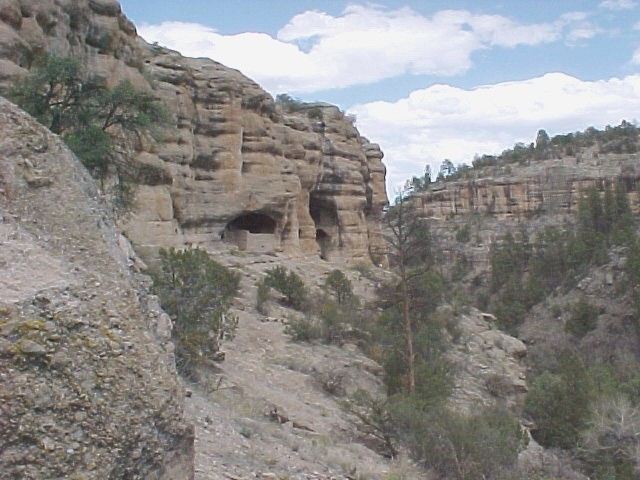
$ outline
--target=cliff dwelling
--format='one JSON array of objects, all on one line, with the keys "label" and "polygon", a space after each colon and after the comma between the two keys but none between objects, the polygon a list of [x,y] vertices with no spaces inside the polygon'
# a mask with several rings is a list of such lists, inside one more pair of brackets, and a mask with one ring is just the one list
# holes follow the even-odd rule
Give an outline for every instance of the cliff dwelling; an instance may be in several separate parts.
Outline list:
[{"label": "cliff dwelling", "polygon": [[316,229],[316,241],[320,249],[320,258],[326,260],[328,259],[328,255],[331,248],[331,238],[325,231],[321,229]]},{"label": "cliff dwelling", "polygon": [[320,258],[327,260],[331,250],[336,246],[334,238],[339,234],[337,211],[336,206],[312,194],[310,199],[309,210],[311,216],[314,222],[316,230],[316,241],[320,250]]},{"label": "cliff dwelling", "polygon": [[276,221],[268,215],[261,213],[252,212],[238,216],[229,222],[226,226],[221,236],[224,241],[236,245],[240,250],[261,253],[273,252],[277,248],[279,243],[275,235],[276,225]]}]

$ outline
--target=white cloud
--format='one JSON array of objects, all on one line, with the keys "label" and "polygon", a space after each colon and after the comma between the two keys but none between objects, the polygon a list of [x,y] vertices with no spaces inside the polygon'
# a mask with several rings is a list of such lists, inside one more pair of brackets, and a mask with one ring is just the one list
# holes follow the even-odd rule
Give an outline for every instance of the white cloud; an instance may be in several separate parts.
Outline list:
[{"label": "white cloud", "polygon": [[390,190],[403,184],[406,179],[423,171],[426,164],[430,164],[432,171],[437,172],[443,159],[448,158],[455,163],[471,163],[475,154],[496,154],[520,141],[528,143],[534,140],[537,130],[543,128],[551,135],[583,129],[591,125],[601,128],[608,124],[618,124],[623,118],[633,122],[634,112],[640,111],[640,75],[593,82],[588,82],[560,73],[553,73],[529,80],[489,85],[467,90],[444,85],[436,85],[412,92],[409,96],[393,103],[378,101],[352,107],[349,111],[357,116],[358,127],[372,140],[381,144],[385,153],[385,162],[388,168],[388,183]]},{"label": "white cloud", "polygon": [[625,10],[634,9],[637,5],[635,1],[631,0],[603,0],[599,5],[599,7],[610,10]]},{"label": "white cloud", "polygon": [[[140,26],[140,34],[149,41],[156,41],[189,56],[205,56],[242,71],[272,93],[302,93],[369,83],[410,73],[446,76],[463,73],[471,67],[474,53],[493,48],[514,48],[521,45],[533,46],[562,41],[571,44],[582,42],[603,32],[590,22],[591,13],[569,11],[550,23],[522,24],[501,15],[478,15],[465,10],[444,10],[427,17],[407,8],[388,10],[373,6],[351,5],[340,15],[334,16],[318,11],[308,11],[295,16],[274,37],[259,33],[223,35],[204,25],[173,22]],[[592,125],[598,127],[619,122],[640,109],[640,75],[597,82],[584,82],[569,76],[556,73],[525,81],[503,83],[465,90],[445,85],[436,85],[416,91],[396,102],[373,102],[352,107],[349,112],[357,114],[359,129],[374,141],[379,142],[385,152],[391,187],[422,171],[428,162],[436,172],[445,157],[457,163],[472,162],[474,154],[497,153],[519,141],[530,142],[541,127],[553,135]],[[630,8],[634,2],[608,0],[600,4],[602,8]],[[634,54],[633,63],[640,65],[640,47]]]},{"label": "white cloud", "polygon": [[[138,29],[141,36],[151,42],[157,41],[161,44],[179,51],[185,55],[193,57],[208,57],[230,67],[239,69],[245,74],[261,83],[272,92],[280,92],[287,91],[287,87],[298,82],[308,82],[314,78],[322,79],[323,75],[304,53],[294,45],[278,41],[266,34],[249,32],[233,35],[221,35],[211,28],[200,24],[179,22],[164,22],[158,25],[142,24]],[[286,76],[281,73],[286,71]]]},{"label": "white cloud", "polygon": [[139,29],[141,35],[150,42],[156,41],[189,56],[206,56],[239,70],[253,78],[272,93],[302,93],[369,83],[410,73],[449,76],[463,73],[472,66],[472,57],[475,52],[495,47],[512,48],[521,45],[537,45],[558,41],[564,37],[571,41],[588,38],[596,33],[580,12],[563,15],[556,22],[524,25],[501,15],[477,15],[465,10],[442,10],[428,18],[406,7],[391,11],[373,6],[349,5],[339,17],[316,11],[307,11],[293,17],[277,34],[277,38],[258,33],[245,33],[234,35],[221,35],[212,28],[193,23],[167,22],[157,25],[142,25]]},{"label": "white cloud", "polygon": [[564,31],[564,35],[565,43],[569,45],[576,45],[595,36],[604,32],[604,30],[596,26],[589,20],[590,14],[586,12],[576,11],[575,11],[562,14],[555,23],[558,27]]}]

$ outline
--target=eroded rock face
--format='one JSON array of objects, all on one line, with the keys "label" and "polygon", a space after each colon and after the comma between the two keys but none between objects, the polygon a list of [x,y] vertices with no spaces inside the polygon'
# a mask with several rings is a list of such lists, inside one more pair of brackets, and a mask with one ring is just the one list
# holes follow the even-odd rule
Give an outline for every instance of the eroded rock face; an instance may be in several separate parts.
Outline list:
[{"label": "eroded rock face", "polygon": [[631,205],[638,204],[634,196],[640,176],[640,156],[634,155],[603,154],[599,155],[590,153],[578,158],[568,157],[560,159],[536,161],[527,166],[513,166],[514,173],[506,173],[497,169],[486,169],[473,173],[474,179],[438,183],[428,191],[420,195],[420,201],[425,215],[435,220],[443,220],[457,215],[480,214],[500,219],[519,218],[526,218],[537,215],[570,215],[576,212],[581,191],[589,187],[603,187],[605,182],[622,182],[626,188]]},{"label": "eroded rock face", "polygon": [[513,409],[521,406],[527,389],[526,380],[526,367],[524,359],[527,354],[527,349],[523,342],[506,334],[495,327],[495,317],[472,308],[468,312],[457,317],[458,338],[453,339],[452,347],[446,355],[454,367],[454,386],[451,398],[451,405],[460,411],[471,413],[481,405],[489,405],[500,404]]},{"label": "eroded rock face", "polygon": [[379,147],[360,136],[352,121],[335,107],[323,104],[307,106],[293,114],[284,114],[267,93],[241,73],[207,59],[191,59],[142,41],[114,0],[39,1],[3,0],[0,18],[0,58],[4,84],[29,67],[34,56],[43,49],[61,55],[74,55],[83,59],[92,75],[111,85],[125,78],[141,89],[152,89],[169,107],[177,126],[162,133],[162,143],[146,137],[139,144],[126,146],[141,172],[136,209],[123,229],[140,252],[153,252],[157,247],[193,245],[209,246],[239,225],[250,233],[273,235],[274,249],[296,254],[357,259],[381,251],[380,215],[387,201],[384,186],[385,171]]},{"label": "eroded rock face", "polygon": [[635,212],[640,211],[638,188],[640,184],[640,157],[636,154],[598,154],[586,151],[578,157],[533,161],[528,165],[513,165],[507,168],[493,167],[471,171],[471,178],[457,181],[439,182],[415,196],[423,216],[428,219],[435,242],[441,250],[446,266],[453,269],[460,265],[460,259],[464,259],[469,278],[487,276],[490,269],[490,246],[509,232],[515,235],[525,231],[531,240],[541,231],[548,227],[561,228],[576,221],[579,200],[586,188],[595,187],[603,194],[605,185],[620,184],[625,189],[631,209]]},{"label": "eroded rock face", "polygon": [[121,245],[112,220],[99,197],[96,185],[79,162],[54,135],[4,99],[0,100],[0,289],[0,477],[32,479],[51,478],[113,479],[118,478],[169,480],[193,478],[193,429],[183,420],[182,405],[184,394],[175,370],[169,321],[132,273],[134,265]]}]

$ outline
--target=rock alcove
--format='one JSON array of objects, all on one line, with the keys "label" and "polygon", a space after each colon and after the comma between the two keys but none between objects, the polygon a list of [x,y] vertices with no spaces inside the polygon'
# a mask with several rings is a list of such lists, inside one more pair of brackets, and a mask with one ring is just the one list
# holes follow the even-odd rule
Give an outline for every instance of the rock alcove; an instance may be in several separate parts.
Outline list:
[{"label": "rock alcove", "polygon": [[221,235],[222,239],[226,242],[234,244],[241,250],[245,250],[265,253],[272,252],[278,248],[279,242],[276,233],[277,221],[270,216],[263,213],[251,212],[236,217],[227,224]]}]

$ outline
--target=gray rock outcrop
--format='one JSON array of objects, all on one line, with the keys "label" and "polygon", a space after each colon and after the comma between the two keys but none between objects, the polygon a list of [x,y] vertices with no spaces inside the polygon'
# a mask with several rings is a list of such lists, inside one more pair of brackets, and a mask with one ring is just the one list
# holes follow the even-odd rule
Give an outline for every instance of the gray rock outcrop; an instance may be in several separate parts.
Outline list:
[{"label": "gray rock outcrop", "polygon": [[[515,410],[521,406],[527,389],[526,378],[526,366],[524,360],[527,354],[527,348],[523,342],[497,329],[495,325],[495,317],[472,308],[467,312],[457,317],[457,338],[453,338],[452,347],[447,353],[447,357],[454,367],[454,386],[451,398],[451,405],[458,410],[469,413],[481,405],[500,404]],[[441,307],[442,312],[447,307]]]},{"label": "gray rock outcrop", "polygon": [[184,480],[193,478],[193,429],[183,421],[183,392],[175,370],[169,323],[135,278],[127,253],[120,248],[113,220],[99,197],[96,183],[60,139],[4,99],[0,98],[0,298],[0,478],[44,479],[48,478]]}]

